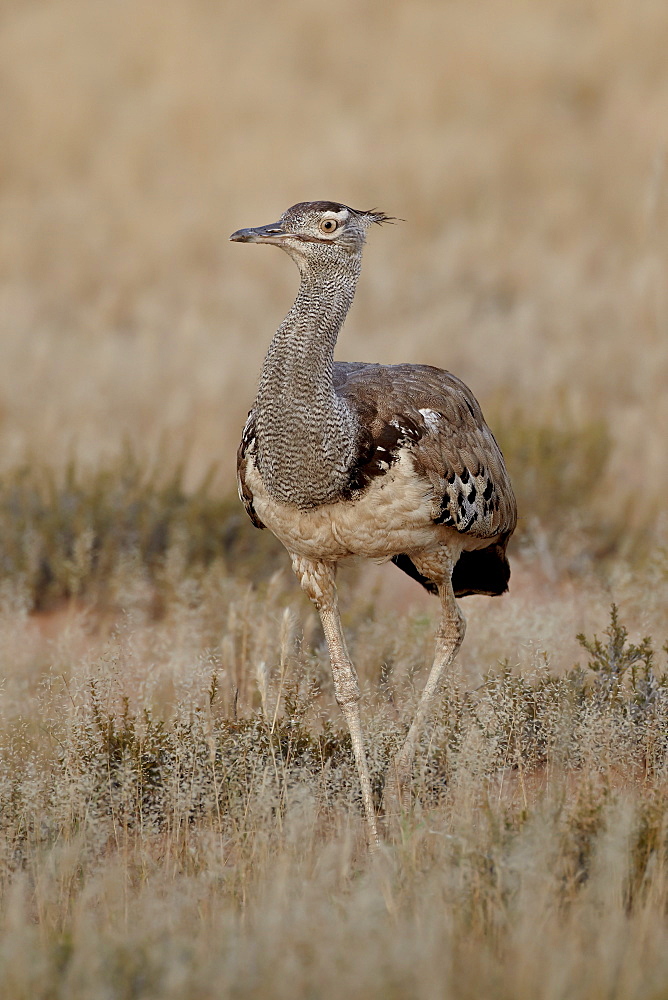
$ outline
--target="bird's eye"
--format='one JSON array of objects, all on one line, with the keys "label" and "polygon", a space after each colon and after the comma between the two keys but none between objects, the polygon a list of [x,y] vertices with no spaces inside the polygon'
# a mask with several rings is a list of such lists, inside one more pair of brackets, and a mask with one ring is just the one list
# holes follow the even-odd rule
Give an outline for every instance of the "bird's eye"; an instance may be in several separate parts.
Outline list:
[{"label": "bird's eye", "polygon": [[338,224],[336,220],[331,218],[321,220],[319,227],[322,232],[328,234],[333,233],[336,229]]}]

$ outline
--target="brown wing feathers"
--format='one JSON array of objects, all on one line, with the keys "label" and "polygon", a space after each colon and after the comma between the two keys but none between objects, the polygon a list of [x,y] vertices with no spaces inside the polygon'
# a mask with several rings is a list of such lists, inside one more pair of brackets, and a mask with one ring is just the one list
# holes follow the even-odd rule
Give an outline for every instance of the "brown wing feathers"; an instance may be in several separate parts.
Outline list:
[{"label": "brown wing feathers", "polygon": [[451,374],[429,366],[335,365],[341,369],[337,391],[354,406],[367,433],[350,488],[363,488],[372,476],[383,473],[395,461],[400,447],[410,445],[417,475],[430,482],[434,497],[434,521],[483,538],[513,531],[516,519],[515,501],[499,448],[484,419],[478,403],[465,385]]},{"label": "brown wing feathers", "polygon": [[[463,533],[493,540],[489,546],[462,553],[453,573],[453,587],[458,597],[476,593],[492,595],[503,593],[507,588],[510,571],[505,553],[508,539],[516,524],[515,500],[500,450],[484,419],[478,403],[464,383],[451,374],[429,366],[390,366],[360,365],[335,365],[337,390],[356,408],[368,433],[351,484],[351,491],[362,488],[376,475],[384,473],[396,459],[401,446],[410,446],[417,475],[421,476],[431,485],[434,497],[434,523],[450,526]],[[391,561],[433,593],[437,591],[434,583],[421,575],[407,554],[399,554]]]},{"label": "brown wing feathers", "polygon": [[255,429],[254,412],[250,411],[242,434],[242,438],[237,453],[237,472],[238,494],[253,525],[262,530],[265,526],[257,515],[253,502],[253,495],[246,481],[246,462],[247,456],[255,451]]}]

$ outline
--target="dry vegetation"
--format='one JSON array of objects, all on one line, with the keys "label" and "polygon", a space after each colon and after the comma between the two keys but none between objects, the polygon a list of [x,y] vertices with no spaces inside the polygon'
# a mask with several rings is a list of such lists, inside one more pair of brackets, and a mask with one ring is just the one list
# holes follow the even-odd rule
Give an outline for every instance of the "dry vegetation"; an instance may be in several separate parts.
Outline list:
[{"label": "dry vegetation", "polygon": [[[6,0],[0,11],[0,337],[0,994],[10,1000],[200,1000],[256,997],[655,1000],[668,994],[668,639],[667,405],[668,9],[662,0],[463,0],[376,4],[255,3]],[[354,767],[335,703],[321,633],[273,541],[247,524],[231,494],[235,447],[265,346],[296,286],[294,267],[277,253],[229,246],[229,231],[272,220],[292,202],[313,196],[383,208],[407,221],[372,236],[357,302],[341,340],[340,357],[433,363],[457,371],[477,393],[508,457],[522,510],[509,596],[467,599],[468,635],[416,767],[414,806],[373,861],[367,857]],[[344,571],[344,615],[364,690],[374,781],[380,798],[386,764],[408,721],[430,656],[436,606],[392,567]]]}]

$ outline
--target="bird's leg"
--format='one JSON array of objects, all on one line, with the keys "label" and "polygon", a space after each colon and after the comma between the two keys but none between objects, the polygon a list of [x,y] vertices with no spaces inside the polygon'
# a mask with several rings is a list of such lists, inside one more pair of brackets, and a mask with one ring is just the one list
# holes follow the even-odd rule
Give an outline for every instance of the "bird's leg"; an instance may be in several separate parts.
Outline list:
[{"label": "bird's leg", "polygon": [[402,808],[402,800],[410,781],[417,744],[424,725],[429,716],[434,699],[444,672],[450,668],[463,641],[466,627],[465,619],[459,608],[455,598],[449,574],[439,586],[439,595],[441,602],[441,619],[436,634],[434,662],[419,701],[415,715],[403,745],[392,761],[391,769],[386,786],[389,793],[388,798],[390,807]]},{"label": "bird's leg", "polygon": [[329,651],[334,682],[335,696],[347,723],[349,729],[360,782],[367,823],[369,843],[373,849],[378,845],[379,841],[368,766],[364,745],[359,706],[360,691],[356,672],[348,654],[341,626],[337,603],[329,606],[320,607],[319,612]]},{"label": "bird's leg", "polygon": [[374,850],[379,843],[368,765],[365,752],[359,707],[360,691],[356,671],[348,653],[341,625],[335,581],[336,564],[319,562],[293,556],[293,567],[302,587],[318,609],[329,653],[334,683],[335,696],[348,725],[360,783],[367,824],[369,846]]}]

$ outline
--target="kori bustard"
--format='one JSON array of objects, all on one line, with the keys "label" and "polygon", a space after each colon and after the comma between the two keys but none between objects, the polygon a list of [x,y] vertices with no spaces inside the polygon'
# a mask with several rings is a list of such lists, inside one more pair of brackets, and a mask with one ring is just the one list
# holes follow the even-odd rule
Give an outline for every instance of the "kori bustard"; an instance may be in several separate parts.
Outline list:
[{"label": "kori bustard", "polygon": [[464,637],[465,621],[455,598],[473,594],[497,595],[506,591],[510,572],[505,550],[516,523],[516,504],[501,452],[471,391],[454,375],[431,366],[413,364],[389,365],[334,362],[335,343],[354,297],[367,230],[371,224],[393,221],[381,211],[357,211],[339,203],[320,201],[295,204],[274,224],[235,231],[231,241],[279,245],[299,266],[301,281],[296,300],[275,334],[264,361],[255,403],[249,413],[238,454],[239,495],[257,528],[268,527],[287,548],[301,586],[318,609],[330,656],[336,698],[349,728],[360,781],[370,844],[379,842],[359,709],[360,690],[341,627],[335,580],[337,563],[350,555],[391,561],[441,599],[434,661],[412,723],[385,784],[400,796],[410,780],[417,743],[441,679],[452,663]]}]

